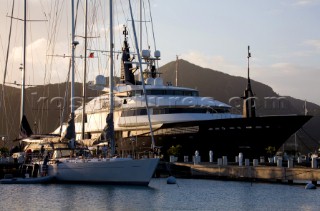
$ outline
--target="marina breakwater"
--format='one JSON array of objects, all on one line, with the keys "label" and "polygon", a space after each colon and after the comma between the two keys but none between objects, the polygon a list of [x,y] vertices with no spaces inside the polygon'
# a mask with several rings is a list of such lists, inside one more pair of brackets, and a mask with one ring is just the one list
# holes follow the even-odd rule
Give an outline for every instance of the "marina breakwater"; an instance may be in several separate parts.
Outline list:
[{"label": "marina breakwater", "polygon": [[232,163],[227,165],[219,165],[216,163],[202,162],[204,163],[192,163],[174,162],[172,163],[166,163],[164,167],[168,170],[167,173],[177,177],[192,178],[220,179],[225,180],[234,180],[257,181],[272,182],[287,183],[291,184],[296,183],[305,183],[306,181],[310,181],[315,185],[320,179],[320,168],[313,168],[301,165],[297,166],[291,166],[287,167],[279,166],[273,166],[261,164],[262,165],[250,165],[240,166],[236,163]]}]

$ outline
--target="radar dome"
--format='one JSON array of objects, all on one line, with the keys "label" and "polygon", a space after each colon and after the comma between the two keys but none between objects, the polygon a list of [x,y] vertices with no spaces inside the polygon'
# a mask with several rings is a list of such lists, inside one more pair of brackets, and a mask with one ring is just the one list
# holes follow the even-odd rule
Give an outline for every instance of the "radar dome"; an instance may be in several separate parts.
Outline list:
[{"label": "radar dome", "polygon": [[95,83],[96,85],[101,86],[106,86],[106,78],[102,75],[98,75],[97,77],[96,75]]},{"label": "radar dome", "polygon": [[154,85],[154,79],[150,77],[145,80],[145,84],[150,85]]},{"label": "radar dome", "polygon": [[154,57],[159,58],[160,58],[161,54],[159,50],[156,50],[154,53]]},{"label": "radar dome", "polygon": [[163,79],[159,77],[157,78],[155,78],[154,81],[154,85],[157,86],[162,86],[163,84]]},{"label": "radar dome", "polygon": [[142,57],[145,58],[150,58],[150,51],[148,50],[142,50]]}]

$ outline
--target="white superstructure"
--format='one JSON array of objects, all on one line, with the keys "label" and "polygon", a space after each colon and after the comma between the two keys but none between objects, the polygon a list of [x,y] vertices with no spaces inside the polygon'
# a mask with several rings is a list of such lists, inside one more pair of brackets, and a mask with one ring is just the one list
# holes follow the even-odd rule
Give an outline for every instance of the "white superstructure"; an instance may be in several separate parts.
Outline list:
[{"label": "white superstructure", "polygon": [[[160,84],[156,85],[146,85],[147,94],[152,125],[153,130],[159,128],[164,124],[169,123],[210,120],[229,118],[239,118],[241,115],[230,114],[230,106],[226,104],[208,97],[200,97],[197,90],[183,87],[177,87]],[[135,131],[135,134],[149,129],[145,99],[141,85],[118,85],[115,89],[115,99],[114,122],[115,131],[122,132],[122,137],[125,138],[128,131]],[[107,94],[92,99],[86,106],[87,121],[85,126],[86,130],[86,134],[90,134],[92,139],[98,138],[106,125],[106,118],[109,111],[108,105],[109,99]],[[75,123],[78,140],[80,137],[82,114],[81,115],[82,108],[81,107],[76,110],[76,116]],[[58,133],[59,127],[56,131]]]}]

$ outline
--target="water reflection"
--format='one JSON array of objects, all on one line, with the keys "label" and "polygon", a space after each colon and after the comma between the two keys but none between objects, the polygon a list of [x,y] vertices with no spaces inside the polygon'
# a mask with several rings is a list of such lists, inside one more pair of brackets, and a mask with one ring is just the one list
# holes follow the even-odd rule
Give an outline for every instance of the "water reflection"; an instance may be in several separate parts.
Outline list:
[{"label": "water reflection", "polygon": [[294,186],[274,184],[253,183],[241,182],[220,181],[208,180],[194,180],[178,179],[178,185],[167,185],[165,179],[153,179],[148,187],[128,186],[95,185],[63,184],[41,185],[1,185],[0,192],[1,210],[129,210],[233,210],[317,210],[320,206],[320,189],[314,190],[305,190],[303,186]]}]

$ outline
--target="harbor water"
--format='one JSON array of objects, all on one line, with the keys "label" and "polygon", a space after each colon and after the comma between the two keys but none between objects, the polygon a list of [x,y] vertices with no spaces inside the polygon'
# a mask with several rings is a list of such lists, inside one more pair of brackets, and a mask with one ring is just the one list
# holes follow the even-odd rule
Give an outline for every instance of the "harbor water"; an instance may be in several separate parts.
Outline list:
[{"label": "harbor water", "polygon": [[312,190],[308,190],[304,189],[304,185],[290,185],[263,183],[258,183],[227,181],[192,179],[177,179],[177,185],[166,185],[166,179],[160,178],[152,179],[148,187],[128,186],[95,185],[73,184],[22,185],[0,185],[0,196],[1,210],[99,210],[319,210],[320,206],[320,189]]}]

